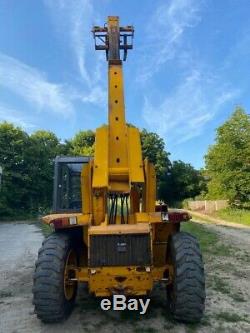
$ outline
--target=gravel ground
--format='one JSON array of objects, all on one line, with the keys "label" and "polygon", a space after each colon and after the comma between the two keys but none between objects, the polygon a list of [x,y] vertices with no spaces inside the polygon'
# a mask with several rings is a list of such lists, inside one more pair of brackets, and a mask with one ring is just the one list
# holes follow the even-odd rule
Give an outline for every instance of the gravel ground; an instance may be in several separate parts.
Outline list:
[{"label": "gravel ground", "polygon": [[206,309],[205,315],[200,324],[196,325],[187,325],[175,323],[165,309],[165,292],[161,286],[157,286],[152,294],[148,313],[143,316],[131,311],[125,312],[101,311],[99,300],[88,295],[84,286],[80,288],[76,306],[69,319],[60,324],[45,325],[39,321],[34,313],[32,302],[32,276],[37,253],[43,238],[41,230],[37,225],[23,222],[0,223],[0,333],[31,333],[42,332],[47,333],[68,332],[72,333],[77,332],[145,332],[150,333],[167,331],[171,333],[192,332],[250,332],[250,252],[250,228],[242,229],[212,225],[200,226],[210,232],[215,233],[218,237],[220,245],[218,253],[209,252],[204,254],[207,290]]}]

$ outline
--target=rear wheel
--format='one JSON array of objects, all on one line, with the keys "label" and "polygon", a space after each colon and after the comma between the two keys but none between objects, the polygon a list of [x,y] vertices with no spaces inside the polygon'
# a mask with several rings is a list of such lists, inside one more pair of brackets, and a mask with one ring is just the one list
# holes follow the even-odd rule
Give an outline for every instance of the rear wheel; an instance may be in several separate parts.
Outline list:
[{"label": "rear wheel", "polygon": [[77,265],[77,257],[75,249],[73,248],[71,239],[69,235],[65,233],[52,233],[43,243],[41,248],[38,253],[38,258],[35,270],[33,284],[33,302],[37,316],[44,322],[57,322],[61,321],[67,317],[73,308],[77,291],[77,282],[71,279],[75,276],[72,267]]},{"label": "rear wheel", "polygon": [[204,312],[205,294],[205,283],[204,268],[200,248],[197,239],[189,233],[182,232],[178,232],[171,237],[169,251],[169,260],[173,267],[172,274],[172,283],[167,288],[168,304],[171,312],[176,320],[187,322],[196,322],[200,320]]}]

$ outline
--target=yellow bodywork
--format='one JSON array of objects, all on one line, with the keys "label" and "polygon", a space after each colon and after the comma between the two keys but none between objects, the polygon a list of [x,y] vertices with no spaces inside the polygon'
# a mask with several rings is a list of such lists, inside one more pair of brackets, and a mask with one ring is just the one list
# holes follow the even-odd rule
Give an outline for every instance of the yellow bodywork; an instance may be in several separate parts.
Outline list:
[{"label": "yellow bodywork", "polygon": [[[142,153],[139,129],[126,125],[125,114],[122,60],[110,60],[108,66],[108,125],[96,129],[94,158],[83,169],[81,174],[82,214],[55,214],[44,217],[44,222],[50,224],[56,219],[76,218],[73,225],[65,222],[65,228],[71,228],[81,226],[85,229],[83,240],[88,250],[89,258],[90,235],[99,234],[135,234],[146,233],[150,234],[152,255],[152,265],[140,267],[131,266],[123,267],[74,267],[76,280],[88,283],[90,292],[98,296],[108,296],[114,293],[122,293],[136,295],[144,295],[150,293],[154,282],[163,279],[170,267],[166,260],[167,240],[172,233],[176,231],[177,225],[162,222],[161,213],[155,212],[156,192],[156,179],[154,166],[147,160],[142,161]],[[121,217],[117,214],[115,224],[108,225],[108,211],[107,198],[110,193],[128,193],[130,199],[128,223],[121,225]],[[108,30],[119,27],[118,17],[108,17]]]}]

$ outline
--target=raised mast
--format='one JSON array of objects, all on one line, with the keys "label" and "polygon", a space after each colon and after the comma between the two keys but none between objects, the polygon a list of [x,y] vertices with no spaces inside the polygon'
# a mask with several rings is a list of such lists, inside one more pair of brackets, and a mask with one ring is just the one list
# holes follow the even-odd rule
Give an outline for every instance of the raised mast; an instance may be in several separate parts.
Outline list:
[{"label": "raised mast", "polygon": [[134,127],[128,127],[126,124],[125,114],[124,91],[122,67],[122,61],[126,60],[128,49],[132,49],[132,43],[134,30],[132,26],[119,27],[119,18],[115,16],[109,16],[106,24],[102,27],[94,27],[92,31],[95,38],[95,49],[106,51],[106,59],[108,62],[108,126],[102,126],[96,130],[95,143],[95,154],[93,162],[92,194],[93,214],[93,221],[97,225],[105,221],[107,224],[124,223],[131,223],[135,221],[133,214],[139,211],[139,200],[145,181],[143,165],[139,130]]},{"label": "raised mast", "polygon": [[121,168],[128,168],[128,158],[126,140],[127,135],[126,130],[125,108],[124,99],[124,90],[123,79],[122,62],[120,59],[120,46],[119,17],[108,17],[108,39],[109,43],[108,60],[108,104],[109,112],[108,110],[109,133],[109,168],[113,169],[118,167]]},{"label": "raised mast", "polygon": [[127,142],[128,138],[125,114],[124,92],[121,50],[123,53],[123,59],[125,62],[127,55],[127,50],[132,48],[132,42],[134,30],[132,26],[120,27],[119,24],[119,17],[115,16],[109,16],[107,24],[103,28],[95,26],[92,30],[95,38],[95,48],[98,50],[105,50],[108,63],[108,137],[108,168],[109,172],[108,179],[110,190],[117,191],[129,191],[129,165],[128,146]]}]

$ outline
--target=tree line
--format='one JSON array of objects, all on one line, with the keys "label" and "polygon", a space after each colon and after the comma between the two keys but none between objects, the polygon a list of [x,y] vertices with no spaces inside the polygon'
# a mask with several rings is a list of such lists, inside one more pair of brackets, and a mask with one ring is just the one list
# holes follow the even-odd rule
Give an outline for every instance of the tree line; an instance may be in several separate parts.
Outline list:
[{"label": "tree line", "polygon": [[[170,154],[166,149],[164,141],[158,134],[142,129],[141,134],[142,152],[144,158],[148,158],[155,165],[158,183],[158,199],[163,200],[173,206],[187,198],[194,198],[198,196],[211,199],[229,199],[232,203],[236,201],[247,206],[249,202],[250,174],[249,170],[250,164],[250,130],[249,117],[242,108],[237,108],[229,120],[217,129],[215,144],[209,147],[205,160],[205,170],[195,170],[193,166],[180,160],[171,162],[169,158]],[[0,218],[42,214],[50,210],[52,205],[53,179],[53,162],[56,155],[73,156],[86,155],[91,156],[94,152],[95,133],[91,130],[79,131],[72,139],[61,142],[55,134],[49,131],[39,130],[29,135],[23,129],[8,122],[2,122],[0,126],[0,165],[3,170],[0,188]]]}]

